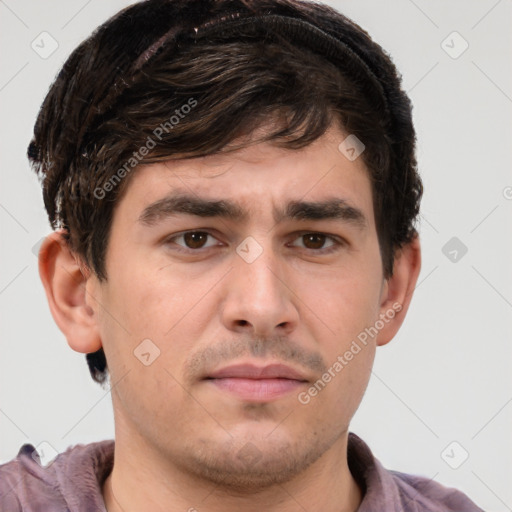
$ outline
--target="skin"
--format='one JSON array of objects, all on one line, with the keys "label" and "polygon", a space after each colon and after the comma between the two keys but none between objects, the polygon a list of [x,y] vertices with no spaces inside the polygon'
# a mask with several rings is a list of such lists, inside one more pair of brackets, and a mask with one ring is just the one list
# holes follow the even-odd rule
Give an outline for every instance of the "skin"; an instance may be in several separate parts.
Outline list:
[{"label": "skin", "polygon": [[[333,126],[325,135],[303,150],[283,150],[264,142],[227,155],[152,164],[138,168],[115,210],[106,259],[107,282],[100,282],[68,248],[58,232],[48,236],[40,251],[40,272],[54,319],[75,351],[87,353],[104,347],[111,376],[116,445],[114,467],[102,490],[108,511],[275,511],[320,510],[337,512],[357,510],[363,496],[347,465],[347,438],[350,421],[361,401],[370,376],[376,347],[390,342],[404,320],[420,270],[420,246],[417,237],[396,254],[393,277],[385,281],[375,225],[370,182],[362,157],[350,162],[336,147],[347,136]],[[299,372],[306,382],[294,383],[294,389],[275,398],[246,399],[202,379],[207,373],[235,363],[283,363]],[[235,200],[248,215],[244,222],[182,214],[163,218],[149,228],[137,220],[147,206],[179,188],[201,198]],[[349,222],[337,220],[286,220],[276,223],[271,212],[292,200],[318,201],[333,196],[342,198],[362,212],[367,222],[363,230]],[[297,395],[308,390],[364,330],[392,309],[394,303],[402,307],[379,331],[306,405],[300,402]],[[149,366],[143,365],[133,352],[145,338],[151,340],[161,353]],[[249,264],[235,250],[250,235],[263,251]],[[202,239],[206,246],[188,250],[182,234],[188,230],[208,231],[212,236]],[[311,242],[304,233],[326,233],[345,241],[338,247],[329,237]]]}]

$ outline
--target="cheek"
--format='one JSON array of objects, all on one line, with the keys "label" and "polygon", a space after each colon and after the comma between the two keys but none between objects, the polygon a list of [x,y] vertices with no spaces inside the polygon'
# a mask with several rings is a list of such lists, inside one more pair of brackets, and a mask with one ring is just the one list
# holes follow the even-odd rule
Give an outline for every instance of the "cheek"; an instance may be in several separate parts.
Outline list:
[{"label": "cheek", "polygon": [[103,313],[101,321],[101,336],[111,375],[114,382],[128,372],[134,373],[145,367],[141,359],[145,362],[156,360],[160,355],[163,348],[162,333],[170,329],[170,321],[165,316],[166,304],[160,299],[161,290],[143,273],[139,273],[134,270],[128,273],[125,268],[121,270],[117,267],[115,273],[109,274],[108,292],[103,296]]},{"label": "cheek", "polygon": [[344,356],[345,352],[340,353],[341,360],[336,359],[328,364],[328,371],[297,397],[298,401],[304,409],[303,414],[307,421],[311,422],[313,427],[336,430],[348,428],[349,424],[360,404],[368,384],[370,377],[375,351],[375,345],[368,345],[352,356],[350,361]]},{"label": "cheek", "polygon": [[138,272],[133,266],[131,272],[117,270],[116,275],[111,278],[108,295],[105,299],[105,309],[109,311],[104,317],[102,336],[108,360],[125,368],[137,367],[140,363],[136,358],[134,353],[144,350],[142,343],[146,343],[149,351],[157,354],[159,364],[163,364],[179,378],[182,363],[188,352],[194,348],[195,340],[200,340],[213,306],[207,299],[208,293],[219,279],[215,272],[193,276],[177,269],[166,266],[153,267],[140,265]]},{"label": "cheek", "polygon": [[310,303],[314,313],[308,313],[308,328],[322,353],[328,369],[312,392],[319,407],[328,407],[334,405],[333,413],[342,416],[345,421],[355,412],[366,389],[370,376],[375,354],[376,340],[369,329],[379,317],[380,293],[380,274],[373,264],[354,269],[350,272],[336,272],[326,280],[310,279],[308,287],[313,291],[310,295]]},{"label": "cheek", "polygon": [[331,402],[338,408],[339,415],[344,415],[348,412],[349,416],[347,420],[351,420],[362,400],[370,379],[375,353],[375,345],[369,345],[367,346],[361,346],[361,351],[354,356],[352,360],[348,362],[342,371],[338,382],[334,385],[333,390],[336,395]]},{"label": "cheek", "polygon": [[149,271],[141,264],[138,269],[128,272],[118,272],[112,281],[109,303],[118,316],[119,322],[123,322],[132,337],[153,337],[161,340],[172,328],[177,319],[185,314],[187,303],[187,288],[177,273],[166,269]]},{"label": "cheek", "polygon": [[331,339],[336,349],[343,350],[344,344],[355,338],[378,318],[380,301],[380,283],[377,276],[372,275],[371,271],[355,271],[334,273],[321,279],[312,278],[307,282],[302,284],[310,291],[307,295],[304,290],[305,303],[311,310],[313,318],[310,324],[315,326],[316,337],[320,336],[321,329],[323,338]]}]

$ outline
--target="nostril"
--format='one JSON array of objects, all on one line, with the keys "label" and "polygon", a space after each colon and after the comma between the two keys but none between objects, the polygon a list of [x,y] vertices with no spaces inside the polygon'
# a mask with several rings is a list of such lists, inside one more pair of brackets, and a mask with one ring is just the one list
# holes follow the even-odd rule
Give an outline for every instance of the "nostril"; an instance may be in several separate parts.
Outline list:
[{"label": "nostril", "polygon": [[250,323],[244,320],[240,320],[238,321],[237,322],[239,326],[244,326],[249,324]]}]

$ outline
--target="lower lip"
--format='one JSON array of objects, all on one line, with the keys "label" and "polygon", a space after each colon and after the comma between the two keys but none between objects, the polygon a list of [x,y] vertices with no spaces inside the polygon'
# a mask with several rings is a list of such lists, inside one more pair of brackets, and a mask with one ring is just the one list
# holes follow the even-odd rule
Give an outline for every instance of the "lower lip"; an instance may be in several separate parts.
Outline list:
[{"label": "lower lip", "polygon": [[237,395],[240,398],[247,401],[266,401],[276,399],[295,391],[305,383],[302,381],[280,378],[257,379],[237,378],[220,378],[208,380],[214,385],[221,390]]}]

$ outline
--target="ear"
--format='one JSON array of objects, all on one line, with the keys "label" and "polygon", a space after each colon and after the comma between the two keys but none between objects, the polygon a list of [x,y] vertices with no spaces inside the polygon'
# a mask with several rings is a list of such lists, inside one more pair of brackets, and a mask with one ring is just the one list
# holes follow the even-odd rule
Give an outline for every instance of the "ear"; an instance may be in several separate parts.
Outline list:
[{"label": "ear", "polygon": [[59,230],[47,236],[41,246],[39,253],[39,272],[46,294],[52,315],[59,328],[64,334],[71,348],[77,352],[86,353],[94,352],[100,349],[102,345],[97,326],[97,314],[89,304],[93,302],[92,298],[88,296],[86,284],[89,279],[96,279],[95,275],[86,268],[75,254],[71,252],[66,241],[63,236],[64,230]]},{"label": "ear", "polygon": [[411,241],[396,252],[393,267],[393,275],[387,280],[384,283],[381,295],[380,315],[379,317],[384,326],[379,331],[377,338],[377,345],[380,346],[387,344],[396,335],[404,320],[409,307],[421,268],[421,250],[418,234]]}]

